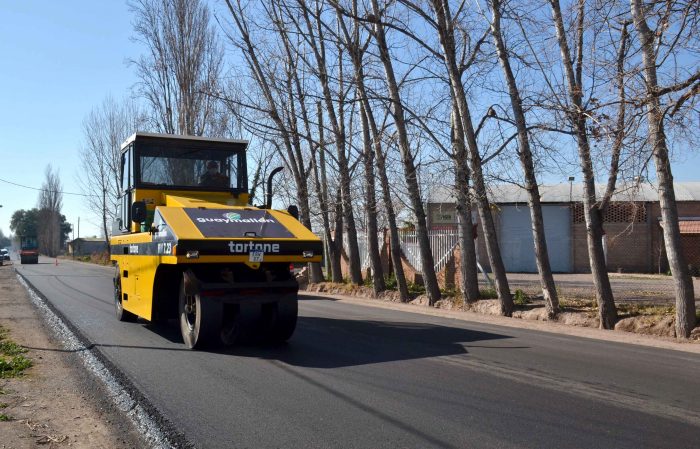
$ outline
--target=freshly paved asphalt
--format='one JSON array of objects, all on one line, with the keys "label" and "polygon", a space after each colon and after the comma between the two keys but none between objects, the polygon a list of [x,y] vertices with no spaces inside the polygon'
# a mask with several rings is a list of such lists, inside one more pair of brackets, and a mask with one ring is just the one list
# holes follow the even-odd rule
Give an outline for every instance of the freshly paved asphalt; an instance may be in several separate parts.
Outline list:
[{"label": "freshly paved asphalt", "polygon": [[693,354],[495,326],[309,298],[301,301],[299,325],[293,339],[284,347],[246,346],[218,352],[194,352],[184,349],[176,324],[157,328],[144,323],[119,323],[114,317],[110,269],[71,262],[42,260],[40,265],[15,266],[65,316],[198,448],[369,448],[482,447],[581,448],[700,447],[700,357]]}]

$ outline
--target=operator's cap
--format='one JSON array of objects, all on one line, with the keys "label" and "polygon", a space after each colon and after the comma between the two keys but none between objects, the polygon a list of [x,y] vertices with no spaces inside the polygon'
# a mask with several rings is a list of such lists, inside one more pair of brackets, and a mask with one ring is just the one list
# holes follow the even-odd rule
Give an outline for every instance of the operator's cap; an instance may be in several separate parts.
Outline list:
[{"label": "operator's cap", "polygon": [[217,162],[212,160],[207,163],[207,169],[214,168],[218,169],[218,164]]}]

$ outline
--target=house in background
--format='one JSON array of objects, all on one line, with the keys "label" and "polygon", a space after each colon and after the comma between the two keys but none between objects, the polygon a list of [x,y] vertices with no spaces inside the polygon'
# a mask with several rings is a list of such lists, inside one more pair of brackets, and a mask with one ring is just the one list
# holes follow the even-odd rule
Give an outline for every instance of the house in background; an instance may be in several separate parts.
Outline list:
[{"label": "house in background", "polygon": [[[648,183],[630,187],[619,187],[604,215],[605,243],[608,271],[652,273],[666,272],[668,267],[663,240],[657,187]],[[563,273],[581,273],[590,272],[588,257],[583,204],[583,185],[567,183],[540,187],[547,246],[553,271]],[[537,272],[526,191],[517,185],[497,185],[490,188],[489,198],[492,204],[499,243],[506,270],[510,272]],[[700,270],[700,182],[674,182],[684,255],[688,264]],[[454,190],[447,187],[439,187],[430,193],[427,206],[429,230],[452,230],[457,228]],[[479,262],[485,267],[489,267],[482,230],[479,225],[477,243]],[[600,185],[595,187],[600,195],[606,186]]]},{"label": "house in background", "polygon": [[107,250],[107,245],[104,238],[77,238],[68,242],[68,255],[73,256],[82,256],[91,255],[95,253],[101,253]]}]

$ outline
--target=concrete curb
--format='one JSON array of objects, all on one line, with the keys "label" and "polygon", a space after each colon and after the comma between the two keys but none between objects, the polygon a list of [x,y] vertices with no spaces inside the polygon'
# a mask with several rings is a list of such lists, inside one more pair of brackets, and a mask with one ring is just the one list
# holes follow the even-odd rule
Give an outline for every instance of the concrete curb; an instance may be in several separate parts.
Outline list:
[{"label": "concrete curb", "polygon": [[568,325],[555,322],[539,321],[482,314],[468,311],[457,311],[440,309],[379,299],[367,299],[344,295],[309,292],[300,289],[299,295],[320,298],[327,298],[339,301],[379,308],[402,311],[412,313],[476,323],[531,330],[598,340],[680,351],[689,353],[700,354],[700,342],[679,342],[673,339],[621,331],[613,331]]},{"label": "concrete curb", "polygon": [[31,283],[20,271],[15,269],[18,280],[27,291],[30,299],[50,329],[61,342],[65,349],[77,353],[80,357],[86,369],[101,382],[109,393],[109,398],[117,408],[124,413],[152,448],[191,448],[195,446],[184,437],[166,417],[162,415],[119,369],[111,363],[103,353],[93,346],[85,336],[59,311]]}]

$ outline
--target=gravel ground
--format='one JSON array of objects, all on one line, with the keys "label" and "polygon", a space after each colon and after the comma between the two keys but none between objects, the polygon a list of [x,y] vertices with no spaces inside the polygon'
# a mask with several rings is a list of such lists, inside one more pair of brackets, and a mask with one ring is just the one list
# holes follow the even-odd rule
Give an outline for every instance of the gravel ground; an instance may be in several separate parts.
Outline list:
[{"label": "gravel ground", "polygon": [[[610,273],[610,280],[616,301],[638,301],[662,304],[674,302],[675,298],[672,277],[663,275],[631,274],[624,274]],[[593,299],[593,280],[591,274],[555,274],[554,278],[561,296],[566,297],[585,299]],[[538,275],[529,273],[509,273],[508,278],[511,290],[521,289],[530,294],[538,294],[540,291]],[[694,286],[696,303],[700,302],[700,278],[694,278]],[[480,276],[479,283],[486,287],[485,280]]]}]

